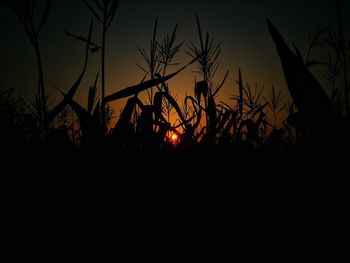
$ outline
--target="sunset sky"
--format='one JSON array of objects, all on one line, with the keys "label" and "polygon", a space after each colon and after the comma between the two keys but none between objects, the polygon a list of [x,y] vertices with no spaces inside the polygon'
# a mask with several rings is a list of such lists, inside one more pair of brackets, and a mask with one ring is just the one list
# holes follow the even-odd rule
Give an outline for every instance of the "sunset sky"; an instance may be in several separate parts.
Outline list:
[{"label": "sunset sky", "polygon": [[[158,16],[159,26],[159,40],[178,23],[178,42],[186,41],[176,61],[184,64],[191,59],[186,53],[190,42],[198,43],[198,36],[195,15],[199,15],[203,31],[209,31],[217,42],[222,42],[221,66],[217,76],[217,82],[220,82],[226,71],[231,71],[228,80],[220,95],[222,99],[227,98],[235,92],[238,67],[242,68],[244,79],[250,82],[252,86],[258,85],[267,89],[273,85],[287,92],[280,63],[266,25],[266,19],[270,19],[281,32],[290,45],[293,41],[304,52],[307,46],[308,33],[317,30],[320,26],[328,24],[336,20],[336,8],[334,0],[287,0],[283,1],[271,0],[264,1],[258,0],[179,0],[175,1],[159,0],[121,0],[120,5],[107,38],[107,94],[111,93],[140,82],[144,74],[136,67],[135,62],[144,65],[141,55],[138,53],[137,46],[148,47],[152,35],[154,20]],[[81,72],[85,45],[65,35],[64,30],[84,36],[88,33],[89,22],[92,16],[81,0],[54,0],[49,19],[43,30],[40,38],[43,55],[45,82],[51,98],[60,98],[54,86],[66,92]],[[8,7],[1,0],[0,5],[1,58],[0,63],[0,89],[15,88],[20,93],[31,98],[36,90],[37,73],[34,53],[18,20]],[[196,75],[192,72],[193,68],[190,68],[170,82],[171,92],[181,98],[193,92],[193,85]],[[100,53],[92,54],[86,77],[77,95],[76,99],[86,101],[88,86],[93,83],[96,74],[100,67]],[[347,32],[350,28],[349,19],[350,1],[342,1]],[[94,41],[99,42],[100,29],[99,24],[94,22]]]}]

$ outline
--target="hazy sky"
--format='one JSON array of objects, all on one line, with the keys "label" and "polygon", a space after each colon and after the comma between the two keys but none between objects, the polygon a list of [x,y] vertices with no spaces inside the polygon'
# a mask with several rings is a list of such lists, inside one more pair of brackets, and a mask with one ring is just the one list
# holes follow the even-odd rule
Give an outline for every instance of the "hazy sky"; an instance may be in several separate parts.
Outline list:
[{"label": "hazy sky", "polygon": [[[255,85],[270,87],[274,85],[285,90],[285,84],[279,60],[266,26],[266,18],[270,19],[282,33],[288,43],[295,42],[303,52],[306,46],[308,33],[336,20],[335,0],[266,0],[178,0],[174,1],[160,0],[122,0],[108,36],[107,65],[107,94],[137,83],[142,79],[143,73],[135,66],[135,62],[143,63],[141,55],[138,53],[137,46],[148,47],[152,35],[154,20],[158,16],[159,24],[159,37],[163,36],[165,32],[171,31],[174,25],[178,23],[178,41],[186,41],[177,61],[185,64],[190,59],[186,53],[190,42],[198,43],[197,30],[195,19],[197,13],[200,17],[203,31],[209,31],[218,42],[222,42],[221,69],[218,73],[218,83],[228,69],[230,73],[229,78],[221,94],[221,98],[226,98],[235,92],[238,67],[242,67],[244,79]],[[87,34],[89,23],[92,16],[80,0],[54,0],[50,16],[40,38],[43,54],[45,81],[51,97],[59,97],[58,93],[54,90],[54,86],[66,91],[74,82],[82,68],[84,44],[66,36],[64,30],[83,35]],[[15,88],[20,92],[30,97],[36,89],[37,74],[34,53],[19,22],[6,5],[1,0],[0,5],[1,56],[0,63],[0,89]],[[192,94],[195,74],[189,69],[180,76],[170,82],[172,93],[183,97],[187,93]],[[85,99],[88,87],[92,82],[99,68],[100,54],[92,55],[87,74],[77,96],[78,100]],[[344,17],[349,18],[350,2],[343,0]],[[94,41],[99,42],[100,26],[95,22],[94,33]],[[346,27],[350,28],[348,19]]]}]

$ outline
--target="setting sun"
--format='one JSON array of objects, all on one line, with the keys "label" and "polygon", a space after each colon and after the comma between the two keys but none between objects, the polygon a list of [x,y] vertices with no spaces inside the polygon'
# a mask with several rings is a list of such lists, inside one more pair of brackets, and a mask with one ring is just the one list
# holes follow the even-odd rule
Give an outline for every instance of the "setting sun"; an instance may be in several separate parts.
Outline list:
[{"label": "setting sun", "polygon": [[170,138],[171,143],[175,145],[179,143],[180,140],[178,135],[174,133],[173,133]]}]

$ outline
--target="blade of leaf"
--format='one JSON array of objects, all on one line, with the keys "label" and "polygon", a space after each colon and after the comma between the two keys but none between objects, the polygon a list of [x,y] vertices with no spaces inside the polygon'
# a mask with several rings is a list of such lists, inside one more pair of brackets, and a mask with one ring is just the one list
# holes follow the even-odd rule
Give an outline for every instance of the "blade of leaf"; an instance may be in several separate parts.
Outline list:
[{"label": "blade of leaf", "polygon": [[105,103],[107,103],[120,99],[131,96],[146,90],[167,81],[177,75],[185,69],[188,65],[193,64],[195,60],[194,60],[179,70],[174,73],[161,78],[153,79],[134,86],[129,87],[122,90],[106,97],[105,99]]},{"label": "blade of leaf", "polygon": [[93,23],[91,22],[89,30],[88,39],[85,52],[85,59],[83,69],[79,77],[73,85],[67,94],[64,98],[47,116],[48,122],[51,122],[68,104],[70,100],[72,100],[76,92],[79,87],[82,80],[85,74],[87,67],[89,55],[89,51],[92,35]]},{"label": "blade of leaf", "polygon": [[228,70],[223,80],[217,88],[212,95],[214,97],[217,95],[222,88],[224,84],[225,83],[227,78],[229,74],[229,72]]}]

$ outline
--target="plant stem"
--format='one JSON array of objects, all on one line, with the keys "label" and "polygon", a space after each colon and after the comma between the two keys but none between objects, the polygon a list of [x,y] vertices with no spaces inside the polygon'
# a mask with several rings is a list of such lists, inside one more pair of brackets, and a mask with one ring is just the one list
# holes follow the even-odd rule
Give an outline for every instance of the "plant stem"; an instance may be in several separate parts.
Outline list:
[{"label": "plant stem", "polygon": [[106,36],[105,27],[103,30],[102,48],[102,101],[105,97],[105,46]]},{"label": "plant stem", "polygon": [[40,128],[44,128],[44,132],[46,133],[48,129],[47,116],[47,109],[46,96],[44,84],[43,66],[42,65],[41,54],[38,40],[36,35],[35,37],[34,46],[36,55],[37,63],[39,74],[38,96],[40,105],[39,114],[39,126]]},{"label": "plant stem", "polygon": [[239,108],[240,118],[243,119],[243,83],[242,78],[241,69],[239,69]]},{"label": "plant stem", "polygon": [[104,127],[105,125],[106,120],[105,107],[105,102],[104,104],[105,98],[105,51],[106,41],[107,21],[107,7],[105,4],[104,11],[103,25],[102,42],[102,59],[101,57],[102,63],[102,96],[101,111],[102,123]]},{"label": "plant stem", "polygon": [[337,6],[338,26],[338,32],[340,43],[340,53],[343,59],[344,63],[343,68],[344,66],[344,93],[345,97],[346,117],[349,118],[350,116],[349,91],[347,77],[347,57],[345,36],[343,19],[340,1],[338,0],[337,1]]},{"label": "plant stem", "polygon": [[348,118],[350,117],[350,113],[349,96],[349,92],[347,76],[347,65],[346,56],[345,54],[344,61],[344,89],[345,95],[346,111],[346,117]]}]

